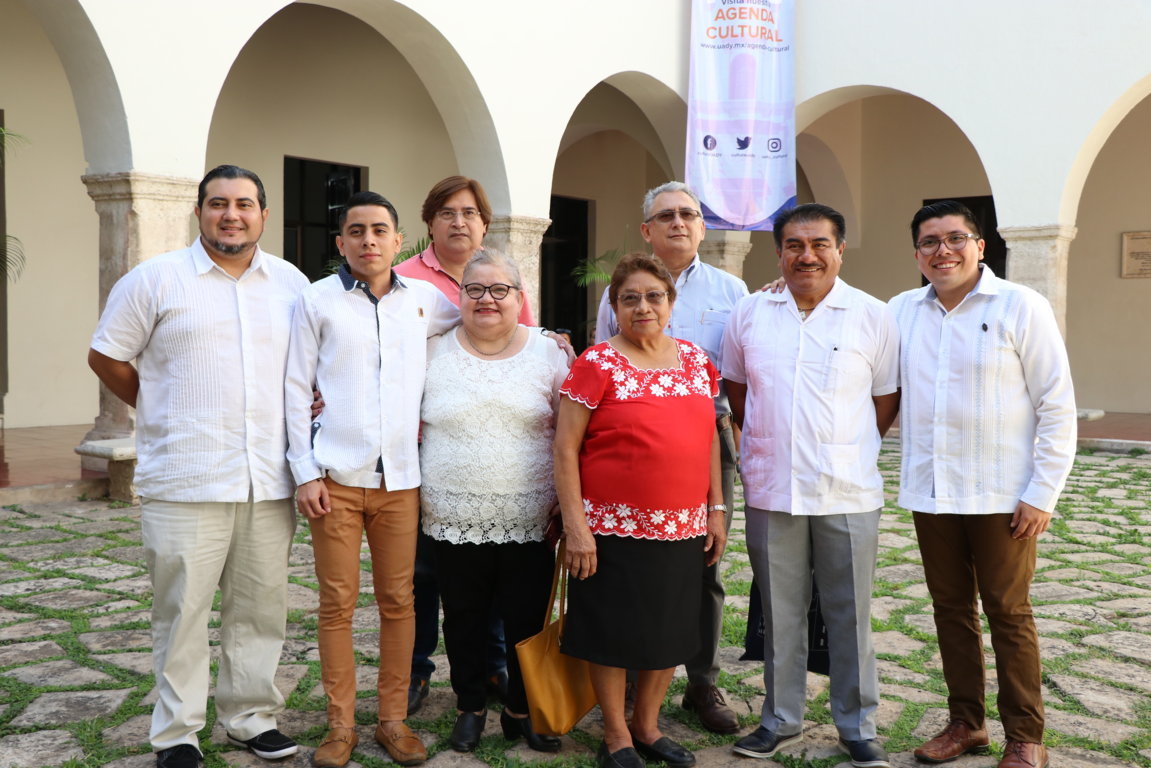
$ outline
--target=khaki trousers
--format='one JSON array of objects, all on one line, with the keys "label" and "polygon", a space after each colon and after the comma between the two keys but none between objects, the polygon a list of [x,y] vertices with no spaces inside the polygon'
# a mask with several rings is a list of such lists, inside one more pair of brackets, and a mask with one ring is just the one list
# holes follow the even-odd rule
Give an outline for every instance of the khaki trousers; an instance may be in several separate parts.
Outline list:
[{"label": "khaki trousers", "polygon": [[419,498],[418,489],[396,491],[356,488],[341,485],[329,479],[324,480],[330,494],[331,512],[310,522],[317,578],[320,586],[319,626],[318,631],[322,681],[328,700],[329,726],[355,728],[356,678],[352,631],[353,616],[360,590],[360,554],[365,531],[370,551],[374,592],[379,614],[378,716],[380,721],[405,720],[409,674],[414,641],[414,605],[412,584],[417,534]]},{"label": "khaki trousers", "polygon": [[291,499],[238,503],[204,503],[172,502],[146,498],[141,500],[142,541],[154,591],[152,610],[153,662],[157,699],[153,712],[150,739],[155,752],[185,743],[198,747],[197,732],[204,727],[210,682],[208,620],[217,587],[221,590],[220,658],[215,697],[217,719],[231,735],[247,740],[276,727],[276,714],[283,710],[284,699],[273,683],[284,643],[287,600],[287,565],[296,522]]},{"label": "khaki trousers", "polygon": [[1036,538],[1017,540],[1011,538],[1010,514],[968,515],[913,513],[928,587],[932,597],[944,675],[948,687],[950,718],[962,720],[973,728],[985,727],[985,670],[978,602],[980,598],[988,620],[998,679],[998,709],[1007,740],[1042,743],[1044,727],[1044,708],[1041,689],[1041,664],[1029,593],[1036,562]]}]

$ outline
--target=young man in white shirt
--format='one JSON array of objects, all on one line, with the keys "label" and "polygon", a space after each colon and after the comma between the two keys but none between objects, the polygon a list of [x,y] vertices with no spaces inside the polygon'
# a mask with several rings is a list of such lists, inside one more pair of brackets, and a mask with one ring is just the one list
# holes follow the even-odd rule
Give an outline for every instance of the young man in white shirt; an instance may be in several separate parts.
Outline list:
[{"label": "young man in white shirt", "polygon": [[843,748],[856,768],[888,767],[887,755],[877,742],[878,681],[870,625],[870,604],[884,486],[876,463],[881,439],[898,410],[898,330],[886,305],[838,279],[846,239],[843,215],[826,206],[811,203],[782,212],[773,223],[785,291],[754,293],[737,304],[723,338],[723,375],[736,422],[743,428],[742,457],[748,551],[764,605],[766,697],[758,729],[734,744],[734,753],[764,759],[802,738],[805,704],[807,616],[813,571],[829,636],[831,711]]},{"label": "young man in white shirt", "polygon": [[901,417],[902,465],[899,504],[913,512],[928,587],[932,597],[943,668],[949,691],[950,723],[941,733],[914,751],[919,761],[937,763],[988,750],[984,703],[985,682],[979,599],[988,618],[998,674],[998,707],[1007,742],[999,768],[1042,768],[1049,763],[1043,742],[1044,718],[1039,647],[1028,595],[1036,563],[1036,541],[1046,529],[1075,457],[1077,415],[1066,350],[1050,303],[1035,291],[1000,279],[981,263],[985,244],[971,210],[954,200],[922,207],[911,223],[916,263],[931,285],[897,295],[890,303],[901,332]]},{"label": "young man in white shirt", "polygon": [[[319,635],[322,679],[328,699],[329,731],[312,759],[317,768],[337,768],[347,763],[358,740],[355,730],[356,677],[351,624],[359,592],[361,540],[366,532],[371,553],[374,594],[380,614],[377,740],[398,765],[416,765],[428,759],[424,745],[405,723],[415,626],[413,575],[418,526],[420,473],[417,440],[426,362],[426,339],[459,323],[459,310],[432,283],[398,276],[390,268],[403,243],[396,212],[390,201],[371,191],[352,195],[341,217],[337,247],[347,261],[338,272],[305,288],[296,304],[285,383],[291,470],[298,484],[297,505],[311,526],[317,578],[320,584]],[[311,413],[313,387],[323,392],[324,412],[313,420]]]},{"label": "young man in white shirt", "polygon": [[227,164],[211,170],[200,183],[196,209],[201,236],[188,248],[156,256],[135,267],[113,287],[89,350],[89,365],[116,396],[137,409],[137,467],[135,480],[141,500],[142,539],[154,591],[152,610],[153,661],[158,699],[153,712],[150,738],[160,768],[195,768],[200,759],[197,732],[205,726],[209,671],[208,620],[217,584],[221,591],[221,658],[215,696],[216,714],[232,741],[269,760],[297,753],[296,743],[276,730],[276,716],[285,703],[274,682],[285,634],[288,560],[295,523],[291,502],[293,486],[285,458],[283,382],[293,303],[308,279],[293,266],[258,249],[268,211],[263,185],[253,172]]}]

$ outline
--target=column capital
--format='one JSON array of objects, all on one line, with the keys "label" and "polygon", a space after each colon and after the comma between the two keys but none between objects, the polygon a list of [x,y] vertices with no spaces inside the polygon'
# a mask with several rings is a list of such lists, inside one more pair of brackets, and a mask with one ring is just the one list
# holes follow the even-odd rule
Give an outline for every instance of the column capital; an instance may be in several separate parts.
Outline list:
[{"label": "column capital", "polygon": [[540,298],[540,248],[543,235],[551,223],[551,219],[517,215],[498,215],[493,217],[484,239],[484,244],[513,258],[519,267],[524,285],[523,290],[530,300],[533,311],[538,321],[541,313]]},{"label": "column capital", "polygon": [[750,240],[739,240],[725,239],[721,240],[703,240],[697,250],[702,261],[739,277],[743,278],[743,264],[752,247]]},{"label": "column capital", "polygon": [[1070,245],[1077,233],[1076,226],[1064,224],[1052,224],[1037,226],[999,226],[999,232],[1006,242],[1008,250],[1007,269],[1007,279],[1031,287],[1046,297],[1051,303],[1061,332],[1066,336],[1066,320],[1068,257]]},{"label": "column capital", "polygon": [[142,173],[137,171],[127,171],[107,174],[89,174],[81,177],[90,197],[97,203],[135,198],[146,198],[150,200],[169,201],[184,203],[195,203],[199,181],[194,179]]}]

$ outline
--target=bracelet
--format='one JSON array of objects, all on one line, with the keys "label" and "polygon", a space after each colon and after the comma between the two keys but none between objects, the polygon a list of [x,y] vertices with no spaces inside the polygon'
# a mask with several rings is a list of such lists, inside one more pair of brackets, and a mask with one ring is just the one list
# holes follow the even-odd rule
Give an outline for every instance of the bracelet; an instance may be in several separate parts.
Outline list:
[{"label": "bracelet", "polygon": [[725,504],[717,504],[715,505],[709,505],[707,509],[709,513],[717,511],[727,513],[727,508]]}]

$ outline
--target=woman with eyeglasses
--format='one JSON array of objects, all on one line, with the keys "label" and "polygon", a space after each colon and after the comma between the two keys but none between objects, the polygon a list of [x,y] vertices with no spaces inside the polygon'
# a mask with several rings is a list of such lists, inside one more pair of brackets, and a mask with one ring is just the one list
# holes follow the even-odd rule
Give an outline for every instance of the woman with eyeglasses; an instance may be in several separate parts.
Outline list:
[{"label": "woman with eyeglasses", "polygon": [[[458,752],[474,751],[485,727],[487,698],[485,661],[489,622],[493,608],[502,617],[508,649],[542,629],[554,567],[554,542],[545,541],[545,533],[557,503],[553,477],[552,447],[559,388],[568,373],[566,352],[535,329],[517,324],[524,301],[520,274],[513,260],[491,250],[475,252],[462,273],[460,294],[461,326],[429,340],[427,372],[422,410],[421,476],[422,530],[434,540],[444,618],[443,630],[458,713],[449,743]],[[529,721],[525,689],[516,656],[512,651],[508,656],[508,694],[500,722],[507,739],[525,738],[532,750],[558,752],[560,740],[535,734]]]},{"label": "woman with eyeglasses", "polygon": [[[562,652],[588,661],[604,722],[604,740],[596,757],[600,768],[642,768],[645,758],[679,768],[695,765],[695,755],[660,732],[657,718],[675,667],[697,652],[702,570],[719,559],[727,541],[713,400],[718,388],[718,374],[703,349],[665,334],[676,297],[674,282],[663,262],[645,254],[630,254],[616,266],[609,288],[609,300],[618,320],[619,334],[583,352],[563,385],[555,443],[555,474],[566,539],[566,560],[572,576]],[[624,716],[627,669],[638,671],[634,712],[629,724]]]}]

